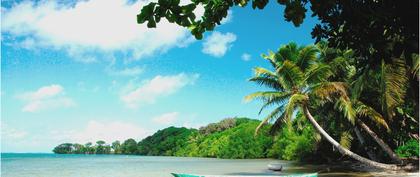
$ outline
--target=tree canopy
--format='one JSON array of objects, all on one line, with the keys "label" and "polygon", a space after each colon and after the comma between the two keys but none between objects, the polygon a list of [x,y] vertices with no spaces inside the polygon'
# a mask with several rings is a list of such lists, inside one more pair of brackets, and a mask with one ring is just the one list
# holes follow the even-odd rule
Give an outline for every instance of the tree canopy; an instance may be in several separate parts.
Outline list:
[{"label": "tree canopy", "polygon": [[[160,130],[153,134],[136,143],[134,139],[128,139],[121,144],[119,141],[115,141],[110,145],[102,142],[91,147],[92,143],[87,143],[86,145],[67,143],[60,144],[54,148],[53,152],[59,154],[116,154],[139,155],[172,156],[205,157],[230,158],[264,158],[268,157],[292,160],[298,160],[307,156],[316,150],[315,139],[308,135],[314,131],[310,126],[301,131],[290,131],[287,129],[283,129],[284,134],[278,134],[274,137],[268,136],[268,127],[263,128],[258,136],[254,137],[253,132],[261,121],[245,118],[227,118],[216,123],[212,123],[197,130],[198,129],[190,129],[182,127],[170,127]],[[111,149],[108,151],[102,151],[98,149]],[[274,144],[274,139],[280,142]]]},{"label": "tree canopy", "polygon": [[[326,0],[322,1],[314,0],[278,0],[277,3],[284,7],[284,20],[290,22],[297,26],[303,23],[307,13],[310,9],[311,16],[318,18],[319,22],[314,26],[311,34],[316,41],[327,40],[330,46],[341,49],[345,49],[350,48],[354,50],[359,58],[356,64],[359,67],[379,65],[383,59],[386,63],[391,62],[393,58],[403,57],[410,66],[417,64],[412,54],[418,53],[419,23],[419,0],[406,0],[402,1],[388,0]],[[235,6],[244,7],[250,2],[253,9],[263,9],[270,2],[268,0],[192,0],[190,4],[181,5],[179,0],[160,0],[157,2],[153,2],[143,7],[137,17],[137,23],[147,23],[148,28],[155,28],[157,23],[163,18],[167,19],[171,23],[175,23],[181,26],[188,28],[197,39],[202,39],[203,35],[206,31],[212,31],[227,15],[229,9]],[[198,6],[203,6],[205,11],[203,17],[196,17],[194,11]],[[276,19],[272,19],[274,24]]]}]

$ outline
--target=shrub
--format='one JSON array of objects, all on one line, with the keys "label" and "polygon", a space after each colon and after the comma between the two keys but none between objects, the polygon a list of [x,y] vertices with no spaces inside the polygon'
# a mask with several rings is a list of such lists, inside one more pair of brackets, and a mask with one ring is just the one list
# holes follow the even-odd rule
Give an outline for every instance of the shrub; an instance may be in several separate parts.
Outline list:
[{"label": "shrub", "polygon": [[415,140],[416,139],[411,139],[403,145],[398,147],[396,150],[396,153],[401,157],[419,157],[419,141]]}]

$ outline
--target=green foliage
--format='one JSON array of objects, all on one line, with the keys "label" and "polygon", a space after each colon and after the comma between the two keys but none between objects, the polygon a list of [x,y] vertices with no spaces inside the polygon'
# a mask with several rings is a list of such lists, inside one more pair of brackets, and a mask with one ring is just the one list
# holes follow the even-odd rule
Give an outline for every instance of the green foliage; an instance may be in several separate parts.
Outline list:
[{"label": "green foliage", "polygon": [[275,108],[261,123],[257,130],[266,123],[271,121],[274,122],[270,132],[273,134],[280,130],[283,125],[288,123],[292,120],[294,112],[299,108],[313,100],[318,101],[332,101],[332,98],[339,99],[343,99],[346,95],[342,85],[336,82],[327,81],[333,76],[331,67],[329,67],[318,57],[321,49],[314,45],[300,46],[292,42],[288,44],[281,46],[276,53],[270,51],[268,55],[262,57],[270,62],[272,69],[265,69],[258,66],[255,70],[255,76],[249,80],[265,87],[269,90],[252,93],[244,98],[250,100],[260,99],[263,103],[262,110],[270,106],[275,106]]},{"label": "green foliage", "polygon": [[267,157],[267,150],[272,143],[272,138],[268,136],[268,130],[266,127],[263,131],[264,133],[254,137],[253,133],[255,129],[258,125],[259,121],[255,120],[245,119],[236,119],[237,123],[235,127],[211,134],[198,136],[189,143],[186,148],[190,151],[177,152],[179,155],[188,156],[214,157],[221,158],[262,158]]},{"label": "green foliage", "polygon": [[262,134],[256,137],[253,136],[253,132],[260,121],[243,118],[228,118],[217,123],[213,123],[201,128],[200,131],[192,129],[170,127],[159,131],[153,135],[146,138],[138,144],[140,154],[147,155],[163,155],[186,156],[212,157],[223,158],[262,158],[266,157],[266,153],[272,142],[271,138],[267,136],[267,128],[265,128],[265,134]]},{"label": "green foliage", "polygon": [[277,158],[285,160],[302,160],[309,156],[313,154],[317,147],[317,143],[319,139],[318,135],[308,121],[303,118],[302,114],[299,113],[297,118],[293,122],[294,126],[285,126],[281,128],[280,132],[276,134],[274,142],[272,146],[268,152],[268,157]]},{"label": "green foliage", "polygon": [[106,145],[106,142],[102,140],[100,140],[96,142],[95,150],[95,154],[108,154],[110,153],[111,147],[108,145]]},{"label": "green foliage", "polygon": [[[175,23],[181,26],[186,27],[191,30],[191,33],[198,39],[202,39],[204,32],[213,30],[216,26],[221,24],[222,19],[227,16],[229,8],[236,6],[244,7],[248,4],[249,0],[214,0],[210,1],[206,0],[192,0],[190,4],[184,5],[180,5],[180,0],[159,0],[156,4],[156,1],[142,7],[140,14],[137,15],[137,23],[143,23],[147,22],[147,26],[150,28],[155,28],[157,23],[163,18],[165,18],[171,23]],[[299,26],[305,17],[306,8],[304,6],[306,0],[304,1],[278,1],[278,3],[286,6],[284,18],[285,17],[286,21],[292,21],[295,26]],[[269,0],[252,0],[252,9],[264,9],[267,4],[268,4]],[[196,19],[194,11],[198,5],[202,5],[204,8],[204,16],[200,19]]]},{"label": "green foliage", "polygon": [[[306,139],[293,131],[292,121],[297,111],[306,110],[308,113],[310,110],[322,116],[322,120],[312,120],[314,126],[320,127],[318,121],[323,124],[319,129],[324,129],[328,134],[323,132],[324,138],[334,145],[338,143],[342,146],[335,146],[340,152],[351,149],[353,139],[353,128],[357,119],[356,115],[368,117],[375,122],[386,127],[387,124],[380,114],[370,107],[361,103],[358,99],[350,100],[348,84],[354,75],[353,67],[348,67],[354,61],[352,57],[353,54],[351,50],[336,50],[328,48],[325,43],[320,43],[315,46],[298,46],[294,43],[290,43],[281,47],[276,53],[272,52],[262,57],[272,64],[272,69],[256,68],[254,77],[249,80],[267,87],[267,91],[256,92],[245,97],[246,100],[260,99],[263,103],[261,110],[269,106],[274,107],[273,111],[266,117],[257,129],[257,130],[269,122],[274,122],[270,131],[273,134],[279,130],[290,138],[280,139],[275,141],[276,145],[282,148],[278,150],[274,149],[271,154],[281,154],[280,158],[289,159],[301,159],[297,155],[302,155],[306,153],[294,154],[294,152],[311,152],[314,150],[304,143],[311,142],[311,139]],[[388,82],[395,90],[403,85],[404,79],[393,77]],[[382,149],[384,149],[388,152],[392,152],[388,146],[379,143]],[[375,141],[379,141],[376,135],[372,136]],[[347,118],[346,122],[342,122],[342,117]],[[392,95],[400,98],[403,96],[396,94]],[[359,109],[353,109],[357,104]],[[401,75],[401,71],[394,75]],[[403,91],[391,91],[394,93]],[[335,114],[339,112],[342,114]]]},{"label": "green foliage", "polygon": [[188,129],[183,127],[181,128],[169,127],[162,130],[160,130],[151,136],[147,137],[138,143],[138,153],[142,155],[161,155],[170,156],[175,155],[176,151],[185,146],[189,137],[195,130]]},{"label": "green foliage", "polygon": [[53,152],[59,154],[68,154],[72,153],[73,149],[73,144],[69,143],[64,143],[62,144],[61,144],[57,146],[53,149]]},{"label": "green foliage", "polygon": [[114,153],[117,154],[121,154],[122,153],[120,141],[117,140],[115,141],[111,144],[111,147]]},{"label": "green foliage", "polygon": [[293,131],[290,131],[287,127],[283,127],[279,136],[274,142],[273,146],[270,150],[268,156],[271,157],[278,158],[286,160],[291,160],[302,159],[309,154],[314,151],[314,146],[312,138],[310,138],[314,135],[310,135],[315,132],[312,130],[305,130],[301,135]]},{"label": "green foliage", "polygon": [[403,145],[398,147],[396,150],[396,153],[401,157],[419,157],[419,141],[415,139],[411,139]]},{"label": "green foliage", "polygon": [[297,160],[301,158],[314,147],[314,142],[312,136],[309,136],[310,132],[314,130],[306,125],[304,129],[293,132],[284,130],[284,133],[277,134],[276,141],[281,143],[290,142],[293,144],[280,146],[278,142],[274,144],[274,138],[269,135],[269,127],[262,127],[259,134],[254,136],[254,131],[261,121],[245,118],[228,118],[217,123],[213,123],[203,127],[200,130],[174,127],[169,127],[161,130],[137,143],[134,139],[127,139],[121,145],[119,141],[114,141],[111,145],[107,145],[104,141],[98,141],[94,147],[91,142],[84,145],[67,143],[62,144],[53,149],[54,153],[69,154],[137,154],[141,155],[174,156],[207,157],[238,159],[267,158],[267,157],[287,159],[288,160]]},{"label": "green foliage", "polygon": [[94,146],[93,147],[91,142],[87,143],[84,145],[76,143],[72,144],[73,143],[64,143],[57,146],[53,149],[53,152],[59,154],[110,154],[112,149],[110,145],[107,145],[105,141],[99,140],[101,141],[97,141],[97,144]]},{"label": "green foliage", "polygon": [[223,119],[223,120],[217,123],[211,123],[206,126],[198,128],[200,133],[205,135],[210,134],[215,132],[219,132],[233,127],[236,126],[236,119],[232,118],[226,118],[228,119]]},{"label": "green foliage", "polygon": [[122,155],[123,154],[137,154],[138,150],[137,152],[137,142],[133,139],[131,138],[126,140],[122,143],[121,148]]}]

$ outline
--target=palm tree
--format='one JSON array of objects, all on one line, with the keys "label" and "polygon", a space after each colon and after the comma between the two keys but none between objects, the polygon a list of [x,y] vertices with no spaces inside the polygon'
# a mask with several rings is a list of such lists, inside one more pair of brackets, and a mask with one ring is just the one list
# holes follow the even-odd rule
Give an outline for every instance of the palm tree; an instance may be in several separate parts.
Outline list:
[{"label": "palm tree", "polygon": [[390,148],[388,144],[387,144],[371,129],[359,118],[362,117],[368,117],[382,127],[383,127],[388,131],[390,131],[389,127],[382,115],[372,108],[362,103],[363,102],[353,100],[354,104],[356,107],[355,111],[357,116],[359,117],[356,121],[358,125],[359,126],[369,135],[373,138],[378,145],[383,149],[392,160],[400,164],[403,163],[402,159]]},{"label": "palm tree", "polygon": [[[386,153],[392,160],[398,163],[402,164],[402,159],[398,157],[394,151],[369,127],[362,121],[362,118],[368,118],[375,123],[389,132],[390,129],[384,117],[373,108],[360,101],[357,96],[353,96],[350,101],[347,99],[340,99],[339,102],[348,102],[343,105],[352,104],[352,106],[345,106],[343,112],[351,112],[349,113],[345,113],[349,120],[355,120],[357,124],[355,127],[355,132],[361,144],[365,143],[358,128],[361,127]],[[331,66],[331,69],[334,74],[333,79],[343,80],[347,83],[345,86],[351,85],[356,72],[355,68],[350,64],[353,59],[353,50],[342,50],[329,48],[326,42],[322,41],[316,44],[320,52],[319,58],[320,62],[326,63]],[[400,64],[392,68],[388,65],[382,67],[387,69],[385,70],[392,71],[385,74],[381,74],[381,80],[389,79],[394,79],[391,81],[383,81],[380,83],[386,83],[393,85],[397,82],[400,87],[405,79],[400,77],[402,73],[397,71],[400,70],[404,71]],[[392,91],[393,94],[387,94],[390,95],[397,95],[400,97],[402,91]],[[352,93],[351,89],[347,87],[348,92]],[[399,82],[394,80],[395,78],[399,78]],[[396,72],[394,68],[398,69]],[[389,73],[395,73],[392,75]]]},{"label": "palm tree", "polygon": [[[406,94],[408,78],[407,73],[407,67],[404,58],[393,58],[391,62],[386,64],[384,60],[382,60],[379,66],[364,69],[362,74],[357,77],[355,82],[352,85],[352,96],[355,98],[359,98],[363,91],[366,87],[373,86],[380,89],[373,89],[376,93],[374,94],[378,95],[379,100],[376,102],[380,103],[380,110],[387,119],[388,121],[392,121],[392,119],[395,115],[395,108],[403,103]],[[412,73],[416,73],[416,69],[413,69]]]},{"label": "palm tree", "polygon": [[[273,71],[260,67],[254,68],[255,76],[249,80],[268,87],[272,90],[266,91],[256,92],[245,97],[245,100],[261,99],[264,103],[260,112],[266,108],[276,105],[276,107],[261,123],[257,128],[256,132],[265,124],[272,120],[275,120],[271,128],[271,132],[277,131],[285,122],[290,122],[295,111],[299,109],[303,112],[305,116],[320,134],[336,148],[341,153],[361,162],[374,167],[389,169],[398,169],[397,165],[379,163],[360,156],[354,153],[341,145],[328,134],[318,123],[312,115],[310,111],[312,102],[324,102],[333,99],[338,101],[338,107],[343,110],[353,110],[347,108],[352,106],[345,87],[345,83],[341,82],[332,82],[328,80],[333,74],[329,65],[321,62],[317,62],[318,49],[312,45],[305,47],[298,47],[294,42],[287,45],[283,46],[275,53],[270,51],[268,55],[263,55],[263,58],[267,59],[275,70]],[[347,118],[351,118],[356,117],[353,115],[348,115]],[[352,111],[347,111],[346,114],[354,114]],[[353,122],[356,120],[348,120]]]}]

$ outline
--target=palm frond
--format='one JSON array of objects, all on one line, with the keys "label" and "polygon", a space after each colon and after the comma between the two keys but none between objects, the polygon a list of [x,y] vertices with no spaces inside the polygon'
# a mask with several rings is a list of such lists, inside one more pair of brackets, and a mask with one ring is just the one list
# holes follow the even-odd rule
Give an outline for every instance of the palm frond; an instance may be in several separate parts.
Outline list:
[{"label": "palm frond", "polygon": [[411,72],[413,76],[415,76],[418,80],[419,76],[419,54],[412,54],[412,63]]},{"label": "palm frond", "polygon": [[287,104],[284,105],[284,110],[281,116],[275,121],[270,130],[270,134],[273,134],[278,131],[283,123],[288,122],[290,122],[294,111],[298,104],[299,104],[307,100],[309,98],[305,95],[301,94],[293,94],[290,98]]},{"label": "palm frond", "polygon": [[244,97],[245,102],[248,102],[256,99],[260,99],[264,101],[267,101],[272,100],[278,98],[284,97],[284,96],[289,94],[288,92],[270,91],[258,91],[260,92],[255,92]]},{"label": "palm frond", "polygon": [[276,73],[273,72],[265,68],[261,67],[256,67],[255,66],[254,71],[255,76],[259,76],[272,77],[274,78],[277,77]]},{"label": "palm frond", "polygon": [[284,95],[280,95],[276,97],[273,97],[267,100],[264,100],[264,104],[263,105],[260,109],[258,113],[259,114],[261,114],[262,111],[268,107],[275,105],[280,105],[282,106],[286,104],[289,100],[291,94],[289,93],[284,92]]},{"label": "palm frond", "polygon": [[332,101],[334,97],[343,97],[344,99],[348,99],[347,90],[347,84],[343,82],[322,82],[322,83],[315,85],[311,88],[312,90],[312,95],[321,99],[322,100]]},{"label": "palm frond", "polygon": [[355,122],[356,116],[356,112],[353,108],[353,105],[349,98],[341,97],[336,101],[335,105],[336,109],[337,109],[344,114],[344,115],[353,125]]},{"label": "palm frond", "polygon": [[360,96],[362,92],[365,88],[365,85],[368,80],[368,78],[369,74],[368,69],[365,69],[361,75],[356,78],[354,82],[351,83],[352,87],[351,90],[352,100],[357,100]]},{"label": "palm frond", "polygon": [[350,49],[343,51],[343,54],[342,54],[344,58],[352,58],[354,55],[354,51]]},{"label": "palm frond", "polygon": [[285,61],[287,60],[292,61],[296,61],[296,60],[298,53],[299,49],[296,43],[292,42],[290,43],[279,48],[279,49],[276,56],[276,61]]},{"label": "palm frond", "polygon": [[394,58],[393,62],[389,64],[385,64],[382,60],[381,71],[381,103],[383,112],[387,113],[388,118],[392,118],[395,113],[394,109],[403,102],[404,97],[406,92],[406,85],[408,80],[406,74],[405,61],[400,58]]},{"label": "palm frond", "polygon": [[335,58],[330,62],[328,63],[331,67],[334,72],[335,73],[339,71],[343,71],[347,69],[345,68],[349,65],[347,59],[343,57],[339,56],[341,57],[337,57]]},{"label": "palm frond", "polygon": [[381,114],[371,107],[366,105],[363,103],[359,101],[355,104],[356,106],[356,108],[355,108],[357,116],[361,116],[369,118],[379,126],[385,127],[389,132],[390,130],[390,129],[387,123]]},{"label": "palm frond", "polygon": [[311,45],[306,47],[305,47],[300,50],[297,57],[296,62],[297,66],[300,67],[301,70],[306,70],[310,65],[311,64],[317,59],[317,55],[319,51],[315,46]]},{"label": "palm frond", "polygon": [[284,112],[276,119],[276,120],[270,128],[269,134],[271,135],[275,135],[275,133],[279,131],[282,126],[286,123],[287,123],[287,120],[286,120]]},{"label": "palm frond", "polygon": [[348,149],[350,149],[352,140],[354,139],[352,135],[349,131],[345,131],[341,133],[340,138],[340,145]]},{"label": "palm frond", "polygon": [[278,65],[277,61],[276,63],[275,55],[276,55],[273,51],[269,50],[268,55],[264,54],[261,55],[261,57],[269,61],[273,68],[276,68]]},{"label": "palm frond", "polygon": [[331,76],[333,75],[333,72],[331,70],[331,66],[327,64],[321,63],[315,63],[317,64],[313,64],[308,67],[305,72],[305,81],[309,83],[317,83],[325,81]]},{"label": "palm frond", "polygon": [[292,115],[298,103],[299,104],[304,102],[308,99],[307,95],[299,94],[295,94],[291,95],[289,100],[287,104],[286,104],[284,109],[285,119],[290,120],[291,120]]},{"label": "palm frond", "polygon": [[258,67],[254,68],[254,74],[256,75],[248,80],[258,84],[261,85],[281,91],[284,89],[280,80],[279,82],[279,77],[273,72],[261,67]]},{"label": "palm frond", "polygon": [[283,87],[279,84],[279,82],[276,78],[272,78],[266,77],[256,76],[258,77],[253,77],[249,79],[249,81],[254,82],[261,86],[263,86],[277,90],[283,91]]},{"label": "palm frond", "polygon": [[283,111],[283,106],[280,106],[278,107],[272,111],[269,115],[262,120],[260,124],[256,127],[254,135],[256,136],[261,128],[269,122],[274,119],[277,119],[281,117],[279,116]]},{"label": "palm frond", "polygon": [[286,85],[290,88],[295,87],[301,84],[303,80],[304,76],[304,74],[300,68],[298,67],[292,62],[288,60],[284,61],[282,66],[278,68],[276,72],[283,78],[284,85]]}]

